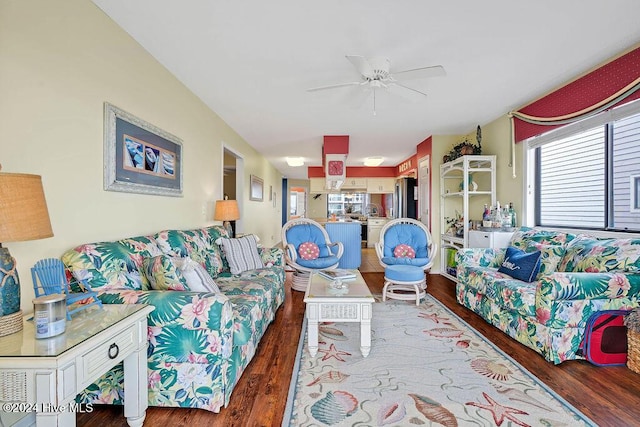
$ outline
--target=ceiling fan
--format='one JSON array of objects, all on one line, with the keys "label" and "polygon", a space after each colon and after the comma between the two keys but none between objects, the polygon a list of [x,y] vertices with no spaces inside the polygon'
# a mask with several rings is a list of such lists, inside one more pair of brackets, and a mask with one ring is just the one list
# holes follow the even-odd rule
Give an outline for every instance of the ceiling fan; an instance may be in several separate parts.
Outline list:
[{"label": "ceiling fan", "polygon": [[440,65],[422,67],[392,72],[390,70],[390,59],[383,57],[378,57],[366,58],[362,56],[352,55],[345,56],[352,64],[361,77],[360,81],[355,81],[311,88],[306,91],[310,92],[326,90],[350,86],[359,86],[368,91],[371,90],[374,96],[374,116],[375,114],[375,94],[377,89],[392,90],[399,89],[408,93],[421,95],[426,97],[427,94],[421,91],[405,85],[403,81],[408,80],[442,76],[446,75],[444,68]]}]

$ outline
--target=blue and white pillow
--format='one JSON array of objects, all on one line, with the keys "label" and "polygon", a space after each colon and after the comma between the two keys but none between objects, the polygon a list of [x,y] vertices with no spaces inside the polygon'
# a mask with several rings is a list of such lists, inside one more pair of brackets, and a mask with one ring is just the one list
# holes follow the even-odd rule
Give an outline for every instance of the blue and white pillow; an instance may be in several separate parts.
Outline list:
[{"label": "blue and white pillow", "polygon": [[503,261],[498,270],[500,272],[508,275],[516,279],[526,282],[531,282],[535,280],[540,268],[541,252],[539,251],[528,253],[514,247],[508,247]]},{"label": "blue and white pillow", "polygon": [[239,274],[245,271],[264,268],[264,265],[259,254],[257,247],[257,237],[253,235],[247,235],[239,238],[222,238],[218,239],[222,246],[232,274]]}]

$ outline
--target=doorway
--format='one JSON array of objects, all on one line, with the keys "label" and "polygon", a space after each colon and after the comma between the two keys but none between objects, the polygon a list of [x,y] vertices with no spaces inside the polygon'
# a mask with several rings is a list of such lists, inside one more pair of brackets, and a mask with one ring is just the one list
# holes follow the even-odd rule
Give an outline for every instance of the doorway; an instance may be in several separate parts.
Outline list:
[{"label": "doorway", "polygon": [[430,222],[431,224],[430,213],[430,206],[431,202],[430,195],[430,185],[431,181],[430,174],[430,156],[428,155],[421,158],[418,163],[418,189],[419,193],[418,198],[418,207],[419,211],[418,218],[431,231]]},{"label": "doorway", "polygon": [[244,180],[244,161],[240,154],[223,145],[222,162],[223,163],[222,172],[222,193],[219,199],[237,200],[238,206],[240,213],[240,219],[232,222],[232,227],[234,235],[242,231],[243,194]]}]

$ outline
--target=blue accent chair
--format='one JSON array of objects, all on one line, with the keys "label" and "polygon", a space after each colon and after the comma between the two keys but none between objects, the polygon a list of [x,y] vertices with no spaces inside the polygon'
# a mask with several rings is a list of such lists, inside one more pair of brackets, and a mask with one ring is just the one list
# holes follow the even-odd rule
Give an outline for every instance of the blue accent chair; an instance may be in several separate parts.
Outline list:
[{"label": "blue accent chair", "polygon": [[[286,264],[294,269],[292,289],[300,291],[306,291],[310,275],[312,272],[324,269],[335,269],[339,263],[344,251],[344,245],[340,242],[331,242],[326,230],[318,222],[305,218],[299,218],[288,221],[282,228],[282,242],[284,249],[284,255]],[[311,242],[316,244],[319,249],[319,258],[312,260],[305,260],[300,258],[298,251],[299,246],[306,242]]]},{"label": "blue accent chair", "polygon": [[97,292],[93,291],[87,284],[78,282],[77,285],[79,292],[71,292],[72,287],[66,277],[64,265],[60,259],[52,258],[39,260],[31,269],[34,291],[36,297],[54,294],[63,294],[66,298],[67,320],[71,320],[71,315],[92,306],[96,305],[102,307],[102,303],[98,298]]},{"label": "blue accent chair", "polygon": [[[426,294],[426,279],[425,274],[433,265],[437,251],[437,246],[434,242],[428,229],[422,222],[409,218],[397,218],[386,223],[381,230],[380,241],[375,244],[375,249],[380,263],[385,269],[385,283],[383,289],[383,301],[387,297],[396,299],[415,300],[417,304],[420,298]],[[394,249],[401,244],[405,244],[414,249],[416,258],[394,257]]]}]

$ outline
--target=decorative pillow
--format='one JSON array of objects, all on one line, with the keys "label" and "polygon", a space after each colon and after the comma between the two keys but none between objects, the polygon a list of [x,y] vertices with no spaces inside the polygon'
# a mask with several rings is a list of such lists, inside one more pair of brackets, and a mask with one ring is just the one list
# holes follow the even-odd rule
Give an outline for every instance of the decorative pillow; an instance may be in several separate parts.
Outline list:
[{"label": "decorative pillow", "polygon": [[188,257],[180,258],[180,263],[175,262],[182,275],[185,279],[188,286],[189,290],[196,292],[208,292],[219,293],[221,292],[214,280],[204,267],[200,264]]},{"label": "decorative pillow", "polygon": [[549,274],[558,271],[558,267],[564,257],[566,250],[564,246],[560,245],[552,245],[542,244],[535,242],[529,242],[526,248],[525,252],[530,253],[537,251],[541,251],[540,268],[535,280],[537,280],[543,275]]},{"label": "decorative pillow", "polygon": [[522,281],[529,282],[534,281],[540,268],[540,264],[541,252],[539,251],[528,253],[525,252],[513,247],[508,247],[505,256],[504,260],[498,270],[500,272]]},{"label": "decorative pillow", "polygon": [[393,253],[394,257],[399,258],[415,258],[416,256],[415,251],[410,245],[404,244],[398,244],[394,249]]},{"label": "decorative pillow", "polygon": [[305,242],[299,245],[298,252],[299,256],[304,260],[313,260],[318,258],[320,253],[318,245],[312,242]]},{"label": "decorative pillow", "polygon": [[535,228],[522,227],[514,233],[511,239],[510,246],[520,249],[525,249],[529,242],[536,242],[540,244],[557,245],[565,245],[576,237],[574,234],[552,231],[543,230]]},{"label": "decorative pillow", "polygon": [[181,291],[190,290],[185,279],[174,262],[174,258],[167,255],[159,255],[159,256],[144,258],[142,265],[144,273],[149,282],[152,289],[157,290],[174,290]]},{"label": "decorative pillow", "polygon": [[242,237],[233,239],[231,238],[220,238],[221,243],[232,274],[239,274],[245,271],[264,268],[264,265],[258,252],[257,247],[257,240],[255,235],[247,235]]}]

